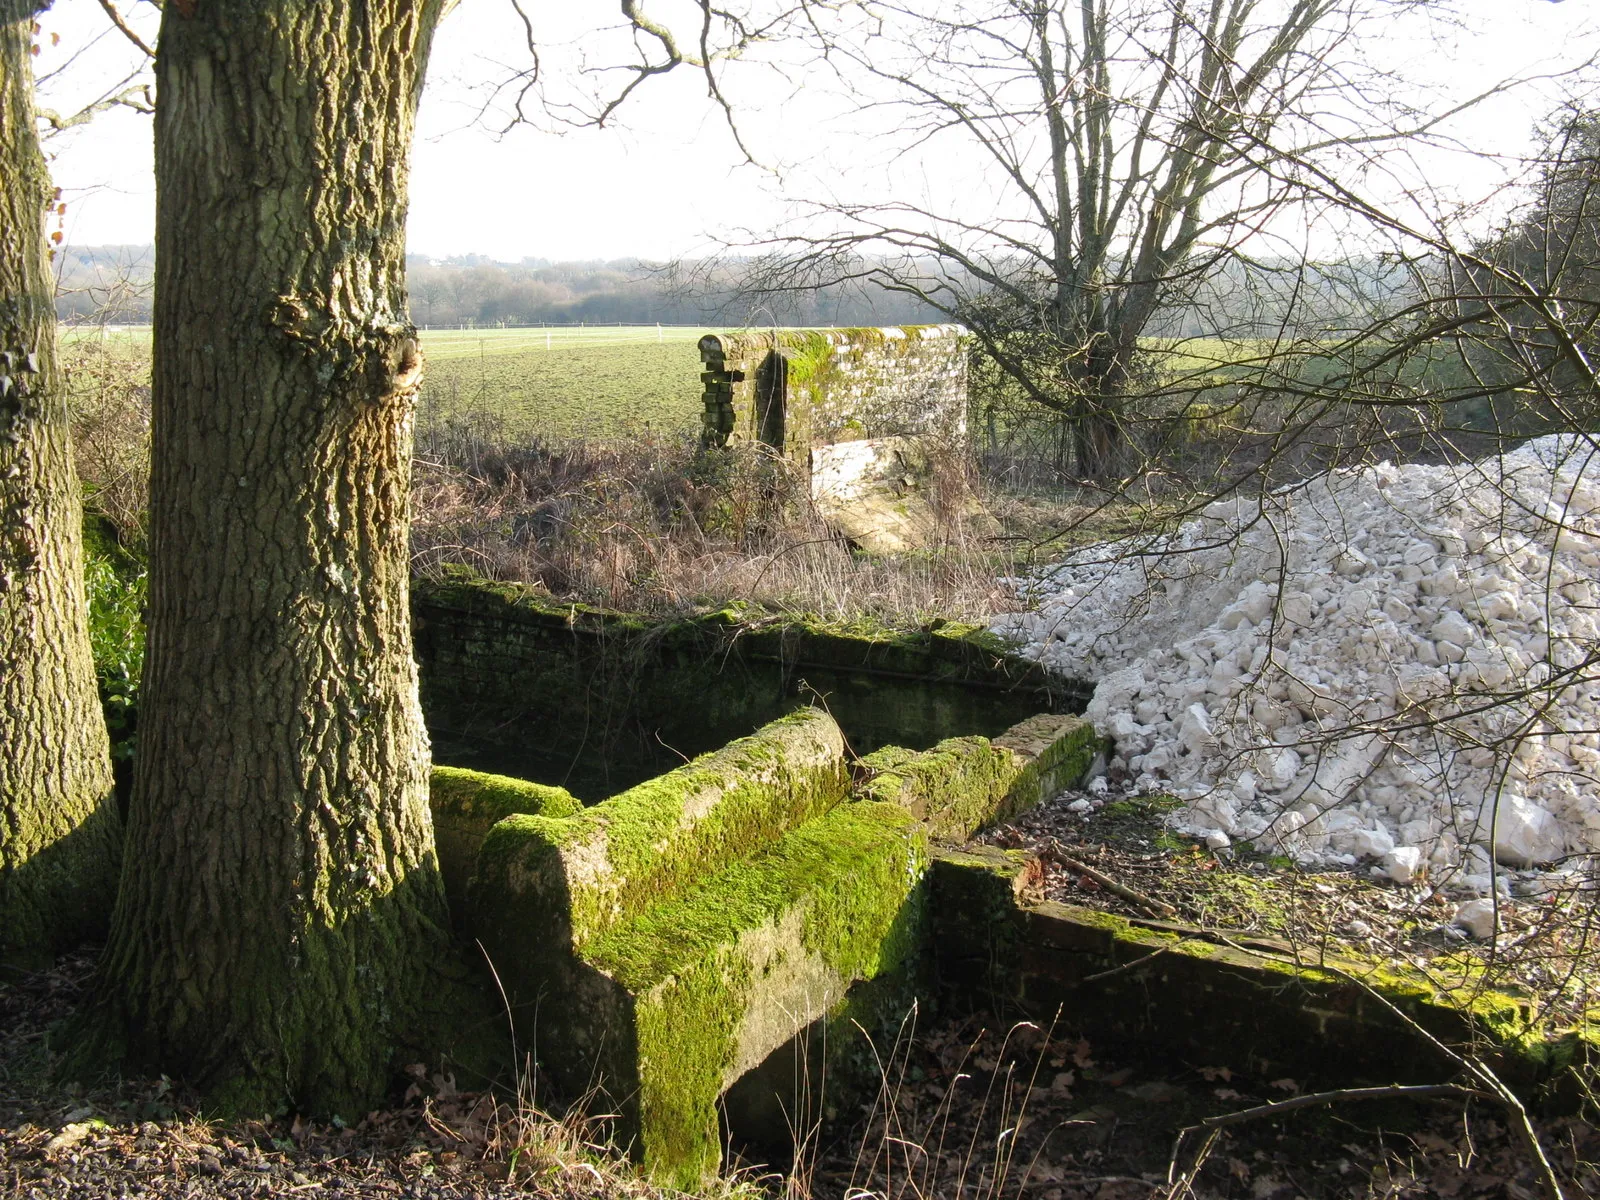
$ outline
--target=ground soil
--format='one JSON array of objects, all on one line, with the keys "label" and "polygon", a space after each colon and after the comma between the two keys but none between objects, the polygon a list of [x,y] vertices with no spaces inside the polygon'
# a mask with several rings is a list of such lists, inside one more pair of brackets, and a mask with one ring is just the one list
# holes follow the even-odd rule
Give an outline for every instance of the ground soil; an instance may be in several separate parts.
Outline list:
[{"label": "ground soil", "polygon": [[[1140,1056],[1134,1048],[1095,1045],[1066,1029],[994,1025],[972,1018],[935,1022],[897,1058],[876,1104],[822,1155],[805,1182],[817,1198],[1016,1197],[1021,1200],[1144,1200],[1159,1197],[1246,1197],[1256,1200],[1397,1197],[1509,1197],[1515,1200],[1544,1195],[1530,1155],[1509,1131],[1503,1111],[1480,1103],[1398,1100],[1334,1103],[1228,1125],[1210,1141],[1203,1120],[1293,1098],[1302,1086],[1296,1079],[1253,1079],[1219,1068],[1186,1068]],[[1539,1136],[1570,1197],[1600,1195],[1600,1135],[1585,1121],[1567,1119],[1541,1123]]]},{"label": "ground soil", "polygon": [[[1412,1100],[1334,1104],[1231,1125],[1210,1142],[1198,1121],[1297,1095],[1298,1080],[1252,1080],[1219,1068],[1186,1068],[1141,1056],[1135,1048],[1093,1044],[1071,1031],[944,1014],[911,1023],[899,1050],[888,1050],[881,1092],[813,1136],[787,1176],[757,1162],[718,1190],[716,1199],[782,1197],[786,1200],[964,1200],[1132,1200],[1183,1195],[1271,1200],[1388,1197],[1523,1199],[1543,1195],[1529,1156],[1495,1104]],[[94,959],[88,951],[63,958],[53,969],[0,981],[0,1196],[32,1200],[60,1197],[550,1197],[658,1197],[612,1154],[586,1142],[581,1124],[553,1122],[510,1097],[458,1092],[449,1079],[418,1064],[392,1106],[341,1127],[286,1116],[234,1124],[207,1120],[180,1087],[167,1080],[124,1080],[88,1088],[51,1081],[52,1047],[85,997]],[[1600,1134],[1585,1120],[1540,1122],[1542,1143],[1573,1197],[1600,1194]],[[1188,1193],[1168,1183],[1173,1171],[1195,1176]]]},{"label": "ground soil", "polygon": [[[31,1200],[61,1197],[169,1197],[394,1196],[430,1200],[538,1195],[548,1197],[643,1194],[644,1188],[621,1176],[597,1182],[571,1145],[573,1131],[548,1121],[530,1131],[534,1118],[509,1097],[457,1091],[451,1079],[419,1065],[410,1068],[411,1085],[387,1108],[344,1125],[306,1122],[290,1114],[259,1121],[227,1123],[207,1119],[181,1087],[168,1079],[107,1081],[88,1088],[52,1078],[61,1036],[86,997],[95,954],[89,949],[63,958],[50,970],[0,978],[0,1196]],[[526,1183],[537,1172],[539,1185],[530,1194]]]}]

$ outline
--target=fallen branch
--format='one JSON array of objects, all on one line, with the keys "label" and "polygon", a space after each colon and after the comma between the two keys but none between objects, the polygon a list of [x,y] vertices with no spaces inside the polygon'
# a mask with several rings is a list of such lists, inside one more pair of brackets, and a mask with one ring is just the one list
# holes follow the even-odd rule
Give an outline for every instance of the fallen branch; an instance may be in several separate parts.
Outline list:
[{"label": "fallen branch", "polygon": [[1141,968],[1152,960],[1176,950],[1187,943],[1192,939],[1182,938],[1178,942],[1160,948],[1133,961],[1108,970],[1084,977],[1080,982],[1087,983],[1099,981]]},{"label": "fallen branch", "polygon": [[1051,857],[1064,866],[1080,873],[1111,893],[1159,916],[1166,917],[1176,916],[1178,910],[1173,906],[1145,895],[1098,870],[1058,850],[1050,851]]},{"label": "fallen branch", "polygon": [[1551,1200],[1565,1200],[1563,1189],[1552,1165],[1544,1152],[1525,1107],[1515,1094],[1488,1065],[1477,1058],[1464,1055],[1446,1044],[1420,1024],[1381,992],[1342,968],[1330,964],[1329,968],[1361,987],[1386,1007],[1394,1015],[1483,1086],[1493,1099],[1497,1100],[1507,1113],[1513,1130],[1521,1141],[1535,1165]]},{"label": "fallen branch", "polygon": [[[1448,1083],[1428,1085],[1391,1085],[1342,1089],[1308,1094],[1202,1119],[1199,1123],[1180,1129],[1174,1142],[1169,1168],[1166,1200],[1175,1200],[1193,1194],[1193,1185],[1225,1126],[1274,1117],[1287,1112],[1319,1105],[1378,1099],[1400,1099],[1471,1098],[1497,1100],[1497,1095],[1461,1084]],[[1189,1168],[1180,1174],[1178,1166],[1185,1138],[1196,1131],[1205,1131],[1206,1137]]]}]

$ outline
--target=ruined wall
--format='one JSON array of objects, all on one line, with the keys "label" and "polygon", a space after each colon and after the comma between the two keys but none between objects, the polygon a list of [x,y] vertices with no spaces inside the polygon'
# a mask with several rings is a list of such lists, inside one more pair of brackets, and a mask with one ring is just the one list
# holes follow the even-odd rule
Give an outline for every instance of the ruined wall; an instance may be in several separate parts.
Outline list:
[{"label": "ruined wall", "polygon": [[878,328],[790,329],[707,335],[698,343],[704,365],[703,441],[710,447],[740,442],[763,442],[804,466],[814,445],[904,435],[934,435],[960,445],[966,436],[968,338],[962,326],[945,324]]},{"label": "ruined wall", "polygon": [[1087,693],[1065,687],[976,628],[950,623],[918,634],[876,629],[840,630],[796,620],[744,619],[736,612],[720,612],[664,624],[583,605],[560,603],[530,588],[491,583],[457,567],[440,580],[415,580],[412,599],[423,706],[438,761],[560,785],[586,800],[598,800],[746,733],[822,695],[859,754],[889,743],[922,749],[955,734],[993,734],[1034,713],[1054,708],[1080,710]]}]

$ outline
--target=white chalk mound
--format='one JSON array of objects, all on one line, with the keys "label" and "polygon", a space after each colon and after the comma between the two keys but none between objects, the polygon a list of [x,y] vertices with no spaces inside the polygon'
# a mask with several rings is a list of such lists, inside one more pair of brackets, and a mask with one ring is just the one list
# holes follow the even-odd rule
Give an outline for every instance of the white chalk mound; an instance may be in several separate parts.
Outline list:
[{"label": "white chalk mound", "polygon": [[1140,787],[1167,789],[1187,801],[1178,822],[1200,837],[1216,831],[1316,863],[1371,861],[1401,883],[1426,872],[1472,890],[1489,887],[1490,861],[1525,868],[1600,849],[1600,438],[1539,438],[1497,458],[1451,467],[1381,465],[1332,473],[1265,497],[1220,501],[1171,535],[1099,545],[1016,584],[1037,608],[996,618],[993,629],[1020,642],[1024,654],[1065,675],[1098,683],[1088,712]]}]

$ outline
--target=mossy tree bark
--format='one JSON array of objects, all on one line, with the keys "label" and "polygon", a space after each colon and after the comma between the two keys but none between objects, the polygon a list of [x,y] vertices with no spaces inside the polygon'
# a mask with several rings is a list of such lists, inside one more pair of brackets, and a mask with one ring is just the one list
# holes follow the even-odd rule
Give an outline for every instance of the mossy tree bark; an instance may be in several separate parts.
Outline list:
[{"label": "mossy tree bark", "polygon": [[32,961],[105,928],[115,884],[121,831],[113,797],[109,743],[99,703],[87,629],[82,557],[81,498],[71,455],[66,405],[55,347],[54,287],[46,250],[45,214],[52,195],[35,128],[31,58],[33,4],[0,0],[0,960]]},{"label": "mossy tree bark", "polygon": [[414,116],[439,0],[170,0],[162,16],[155,137],[158,186],[148,646],[126,865],[102,982],[130,1060],[184,1075],[226,1111],[292,1106],[315,1113],[356,1113],[383,1094],[396,1051],[437,990],[449,928],[427,803],[428,745],[418,702],[408,609],[408,486],[413,401],[422,366],[403,291],[406,185]]}]

